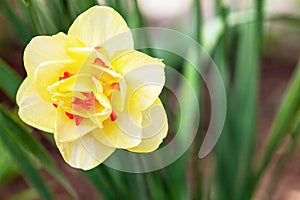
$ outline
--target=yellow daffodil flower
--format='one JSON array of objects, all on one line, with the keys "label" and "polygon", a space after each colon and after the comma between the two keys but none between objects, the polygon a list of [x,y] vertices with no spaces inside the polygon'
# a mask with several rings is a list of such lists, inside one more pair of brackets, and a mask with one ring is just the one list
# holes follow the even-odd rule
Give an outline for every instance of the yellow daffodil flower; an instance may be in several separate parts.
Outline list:
[{"label": "yellow daffodil flower", "polygon": [[66,162],[73,167],[87,170],[93,168],[101,163],[106,159],[118,148],[134,152],[150,152],[156,150],[166,136],[168,128],[167,117],[159,96],[165,82],[164,65],[160,60],[149,56],[133,49],[133,41],[131,32],[126,23],[118,13],[111,8],[102,6],[94,6],[77,17],[71,26],[67,34],[61,33],[51,36],[38,36],[32,39],[24,51],[24,64],[28,76],[21,85],[17,94],[17,103],[19,107],[19,116],[26,123],[40,130],[53,133],[56,144]]}]

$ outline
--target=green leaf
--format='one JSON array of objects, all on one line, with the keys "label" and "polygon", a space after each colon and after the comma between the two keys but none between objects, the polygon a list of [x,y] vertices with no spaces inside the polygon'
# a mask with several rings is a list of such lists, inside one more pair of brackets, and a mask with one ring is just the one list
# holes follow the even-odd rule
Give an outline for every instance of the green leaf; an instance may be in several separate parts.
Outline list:
[{"label": "green leaf", "polygon": [[[225,28],[223,19],[219,16],[218,16],[206,21],[206,22],[203,26],[203,47],[210,53],[213,51],[221,37],[225,32]],[[228,25],[232,28],[233,28],[240,25],[249,23],[254,21],[255,19],[255,11],[253,10],[247,10],[245,11],[233,12],[228,15]]]},{"label": "green leaf", "polygon": [[67,12],[66,13],[66,9],[64,1],[60,0],[53,0],[49,1],[46,1],[46,3],[45,7],[47,7],[47,17],[48,15],[52,17],[53,21],[58,29],[61,31],[67,32],[71,23],[71,18]]},{"label": "green leaf", "polygon": [[18,174],[19,174],[19,170],[16,165],[9,165],[6,163],[12,163],[13,159],[8,151],[2,143],[1,139],[0,141],[0,178],[0,186],[4,184],[10,180]]},{"label": "green leaf", "polygon": [[[234,26],[239,25],[236,30],[238,31],[238,38],[233,39],[237,41],[236,60],[236,64],[233,75],[233,85],[230,85],[230,77],[227,77],[224,66],[229,66],[226,60],[226,51],[228,44],[224,50],[224,43],[217,46],[216,63],[221,66],[222,75],[226,77],[228,104],[226,122],[221,136],[216,149],[216,181],[217,185],[214,198],[219,199],[248,199],[252,194],[251,188],[253,160],[257,122],[257,105],[259,81],[261,33],[261,10],[255,12],[251,11],[230,14],[227,19],[220,21],[223,25],[227,35],[233,32],[229,32],[227,26]],[[223,53],[220,57],[219,53]]]},{"label": "green leaf", "polygon": [[[183,78],[179,88],[179,97],[178,101],[180,102],[181,115],[178,115],[175,121],[175,125],[176,129],[180,126],[180,131],[177,136],[179,139],[178,146],[188,144],[191,139],[199,142],[200,136],[199,131],[194,139],[191,133],[195,133],[195,127],[198,127],[198,131],[201,129],[200,112],[202,112],[201,107],[201,98],[202,93],[201,82],[201,78],[199,73],[189,61],[193,61],[193,64],[198,67],[201,65],[199,57],[200,57],[198,49],[194,49],[191,47],[188,51],[186,56],[188,59],[184,61],[183,68],[183,74],[186,79],[185,81]],[[179,199],[187,199],[191,196],[190,192],[192,189],[188,188],[188,183],[182,181],[186,181],[186,174],[181,172],[187,171],[188,165],[188,161],[190,156],[187,152],[182,155],[180,159],[176,160],[173,164],[166,168],[173,189],[172,194],[174,198],[179,197]],[[194,150],[192,159],[198,159],[197,152]],[[197,165],[193,166],[195,170],[194,174],[198,174]],[[198,41],[200,40],[198,32],[196,35]],[[199,146],[196,147],[198,151]],[[196,191],[199,193],[202,191]]]},{"label": "green leaf", "polygon": [[41,198],[47,200],[52,199],[51,195],[38,169],[35,165],[33,161],[29,158],[28,154],[20,147],[14,136],[14,130],[10,128],[10,127],[6,125],[5,121],[3,121],[3,115],[1,115],[0,123],[0,127],[1,131],[0,134],[0,138],[2,142],[14,159],[15,163],[19,166],[19,168],[24,174],[30,183],[37,191]]},{"label": "green leaf", "polygon": [[11,24],[17,38],[24,44],[25,44],[31,39],[33,35],[32,28],[28,22],[27,20],[29,15],[23,10],[22,9],[22,5],[20,8],[20,4],[17,0],[16,5],[12,5],[11,1],[6,0],[2,0],[1,2],[0,0],[0,7],[1,13],[3,13],[6,17],[10,24]]},{"label": "green leaf", "polygon": [[292,136],[288,138],[288,145],[285,145],[285,148],[283,148],[283,152],[280,155],[279,159],[275,161],[274,169],[272,171],[273,176],[269,179],[268,186],[266,190],[268,194],[268,199],[272,199],[272,198],[279,186],[278,182],[279,182],[283,175],[282,171],[283,172],[286,168],[286,164],[298,153],[296,151],[299,144],[300,128],[300,110],[298,109],[296,114],[295,115],[295,120],[292,120],[291,127],[290,136]]},{"label": "green leaf", "polygon": [[103,199],[113,199],[118,192],[119,194],[119,191],[114,192],[110,192],[112,187],[111,180],[106,177],[103,171],[102,173],[96,168],[88,171],[85,171],[84,174],[89,180],[97,191],[102,194],[105,198]]},{"label": "green leaf", "polygon": [[67,6],[69,13],[71,17],[71,20],[73,20],[80,14],[89,8],[95,5],[98,5],[98,2],[95,0],[80,0],[76,1],[76,3],[72,0],[67,0]]},{"label": "green leaf", "polygon": [[34,189],[30,188],[28,189],[27,189],[24,191],[20,192],[16,194],[7,200],[18,200],[33,199],[38,199],[38,195]]},{"label": "green leaf", "polygon": [[270,132],[267,142],[262,161],[260,165],[256,174],[255,184],[256,184],[268,165],[275,152],[281,141],[286,134],[289,127],[293,120],[293,118],[297,111],[297,107],[300,102],[300,62],[299,62],[296,70],[284,97],[277,113]]},{"label": "green leaf", "polygon": [[32,21],[36,29],[36,33],[40,35],[45,34],[54,34],[58,32],[58,29],[54,21],[53,20],[51,15],[48,9],[48,6],[45,5],[45,2],[36,0],[25,0],[25,4],[27,8],[30,15]]},{"label": "green leaf", "polygon": [[73,198],[73,199],[77,199],[78,198],[75,191],[64,177],[53,161],[50,156],[42,145],[34,138],[32,134],[27,131],[22,125],[20,121],[17,119],[11,114],[7,112],[1,107],[0,108],[0,118],[1,122],[14,131],[13,132],[12,138],[13,137],[15,142],[16,142],[23,148],[27,151],[43,165],[58,181],[69,193]]},{"label": "green leaf", "polygon": [[16,93],[18,88],[21,83],[21,78],[5,63],[0,57],[0,87],[11,99],[11,100],[15,101]]},{"label": "green leaf", "polygon": [[260,48],[259,43],[260,39],[257,35],[257,28],[255,23],[247,24],[240,27],[240,40],[238,48],[237,61],[237,65],[235,73],[233,96],[230,107],[230,110],[232,117],[236,141],[235,145],[238,162],[238,167],[236,172],[235,189],[238,198],[246,198],[252,173],[251,169],[252,165],[253,154],[255,143],[255,138],[257,129],[257,104],[259,80],[260,56]]},{"label": "green leaf", "polygon": [[[131,196],[130,186],[135,185],[132,189],[134,190],[134,187],[138,187],[134,184],[134,182],[130,177],[126,176],[126,173],[116,171],[116,170],[108,168],[108,167],[102,164],[96,168],[85,172],[84,173],[93,184],[93,185],[105,198],[106,199],[119,199],[126,196]],[[111,188],[113,188],[118,192],[111,192]],[[128,183],[125,188],[124,186],[124,182]],[[136,193],[136,191],[133,192]]]}]

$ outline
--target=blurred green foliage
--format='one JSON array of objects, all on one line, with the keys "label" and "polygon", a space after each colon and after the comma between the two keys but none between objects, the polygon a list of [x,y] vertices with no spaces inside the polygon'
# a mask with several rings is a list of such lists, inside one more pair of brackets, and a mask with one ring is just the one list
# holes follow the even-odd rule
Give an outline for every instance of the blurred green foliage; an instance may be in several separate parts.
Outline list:
[{"label": "blurred green foliage", "polygon": [[[209,182],[204,183],[204,175],[202,171],[202,161],[197,158],[197,151],[200,146],[204,124],[202,119],[200,123],[199,133],[191,150],[186,152],[182,157],[168,167],[154,172],[142,174],[131,174],[117,171],[102,165],[94,169],[83,173],[98,192],[106,199],[228,199],[235,200],[253,198],[261,179],[275,152],[283,139],[289,134],[291,138],[290,146],[278,161],[279,164],[275,171],[279,173],[282,165],[289,157],[297,145],[300,126],[299,108],[300,102],[299,90],[300,84],[300,63],[295,72],[277,113],[264,150],[258,164],[254,157],[256,144],[258,120],[257,121],[258,101],[258,92],[260,85],[260,73],[264,31],[263,26],[264,22],[274,20],[298,26],[300,21],[299,16],[283,15],[265,16],[263,0],[251,0],[254,9],[236,12],[231,11],[229,6],[225,4],[220,0],[215,0],[215,15],[208,25],[203,22],[201,0],[194,0],[194,5],[189,13],[195,18],[191,37],[202,45],[213,58],[219,68],[226,88],[228,107],[225,125],[220,139],[213,153],[215,162],[208,165],[215,166]],[[46,169],[65,189],[73,199],[80,198],[55,162],[50,154],[43,146],[23,124],[12,110],[0,106],[0,186],[6,184],[15,176],[21,173],[33,187],[16,195],[10,199],[32,199],[38,195],[41,199],[52,199],[53,194],[41,172],[41,168]],[[14,32],[15,39],[24,47],[33,36],[43,34],[50,35],[62,31],[66,32],[74,19],[82,12],[94,5],[99,3],[95,0],[1,0],[0,5],[0,11],[6,18]],[[163,58],[167,65],[174,66],[185,76],[197,94],[200,102],[200,110],[204,109],[204,98],[203,85],[199,76],[186,61],[172,54],[148,50],[148,54],[154,53]],[[126,20],[132,29],[148,25],[143,17],[136,0],[126,1],[108,0],[104,2],[118,11]],[[15,94],[21,82],[21,77],[0,57],[0,88],[9,97],[11,102],[15,102]],[[179,86],[181,97],[190,112],[182,113],[184,118],[193,119],[195,105],[188,102],[185,86]],[[170,123],[171,130],[175,130],[178,125],[180,116],[173,116],[169,120],[176,123]],[[195,176],[192,180],[188,178],[188,174]],[[188,124],[183,131],[189,132]],[[270,188],[277,188],[273,183]],[[165,97],[164,102],[169,101]]]}]

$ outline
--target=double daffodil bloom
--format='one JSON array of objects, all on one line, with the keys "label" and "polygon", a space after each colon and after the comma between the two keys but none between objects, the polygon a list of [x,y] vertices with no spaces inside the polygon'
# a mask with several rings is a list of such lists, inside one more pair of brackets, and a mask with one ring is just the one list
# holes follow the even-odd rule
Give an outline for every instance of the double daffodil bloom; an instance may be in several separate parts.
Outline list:
[{"label": "double daffodil bloom", "polygon": [[40,130],[53,133],[56,144],[66,162],[73,167],[88,170],[100,164],[106,159],[118,148],[134,152],[150,152],[156,150],[166,136],[168,128],[167,117],[159,96],[165,82],[164,65],[160,60],[149,56],[133,49],[133,41],[131,32],[126,23],[118,13],[111,8],[100,6],[94,6],[76,18],[67,34],[61,33],[51,36],[38,36],[32,39],[24,51],[24,64],[28,76],[21,85],[17,94],[17,103],[19,107],[19,116],[26,123]]}]

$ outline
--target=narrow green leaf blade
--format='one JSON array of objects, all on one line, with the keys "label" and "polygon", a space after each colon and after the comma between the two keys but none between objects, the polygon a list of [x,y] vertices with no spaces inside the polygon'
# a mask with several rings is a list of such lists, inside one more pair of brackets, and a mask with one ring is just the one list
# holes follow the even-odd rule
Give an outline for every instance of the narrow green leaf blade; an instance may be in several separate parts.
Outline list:
[{"label": "narrow green leaf blade", "polygon": [[299,62],[296,70],[289,86],[283,99],[272,126],[267,143],[264,154],[263,159],[258,169],[256,176],[255,185],[259,179],[268,165],[270,161],[280,142],[285,135],[293,118],[297,111],[297,107],[300,102],[300,62]]},{"label": "narrow green leaf blade", "polygon": [[21,83],[21,79],[4,61],[0,58],[0,89],[2,89],[11,99],[11,100],[15,101],[16,93],[18,88]]},{"label": "narrow green leaf blade", "polygon": [[12,197],[7,200],[18,200],[33,199],[38,199],[38,195],[34,189],[30,188],[26,190],[16,194]]},{"label": "narrow green leaf blade", "polygon": [[4,123],[12,130],[13,130],[13,136],[12,136],[17,143],[22,147],[29,152],[53,175],[59,182],[70,194],[73,198],[73,199],[77,199],[78,198],[75,191],[74,190],[69,183],[64,177],[53,161],[50,156],[42,145],[34,138],[32,134],[27,131],[22,125],[20,121],[15,118],[14,116],[7,112],[2,108],[0,106],[0,120]]},{"label": "narrow green leaf blade", "polygon": [[71,20],[73,20],[80,14],[86,10],[94,5],[96,5],[98,4],[96,0],[77,0],[75,4],[73,0],[67,0],[67,5],[71,18]]},{"label": "narrow green leaf blade", "polygon": [[0,117],[0,130],[1,128],[0,134],[0,138],[7,149],[14,159],[14,160],[29,181],[32,186],[36,189],[42,199],[48,200],[52,199],[51,195],[40,173],[35,165],[26,152],[22,150],[22,149],[16,141],[13,135],[14,134],[14,130],[7,126],[5,122]]},{"label": "narrow green leaf blade", "polygon": [[113,199],[116,195],[116,194],[120,192],[110,192],[110,190],[112,187],[111,180],[106,177],[104,173],[106,172],[102,172],[102,174],[97,168],[95,169],[94,169],[84,172],[84,174],[89,180],[98,192],[102,194],[105,198],[103,199]]},{"label": "narrow green leaf blade", "polygon": [[10,163],[14,160],[13,159],[8,151],[4,145],[3,146],[1,139],[0,142],[0,179],[0,187],[6,183],[18,174],[19,174],[19,170],[16,165],[9,165],[6,163]]},{"label": "narrow green leaf blade", "polygon": [[17,14],[16,9],[17,6],[12,6],[11,4],[13,3],[9,3],[8,0],[3,0],[1,1],[0,2],[0,11],[5,15],[7,20],[9,21],[12,26],[13,30],[14,30],[15,34],[22,43],[25,44],[31,39],[32,35],[31,29],[25,21],[26,20],[26,16],[25,13],[21,12],[21,16]]}]

